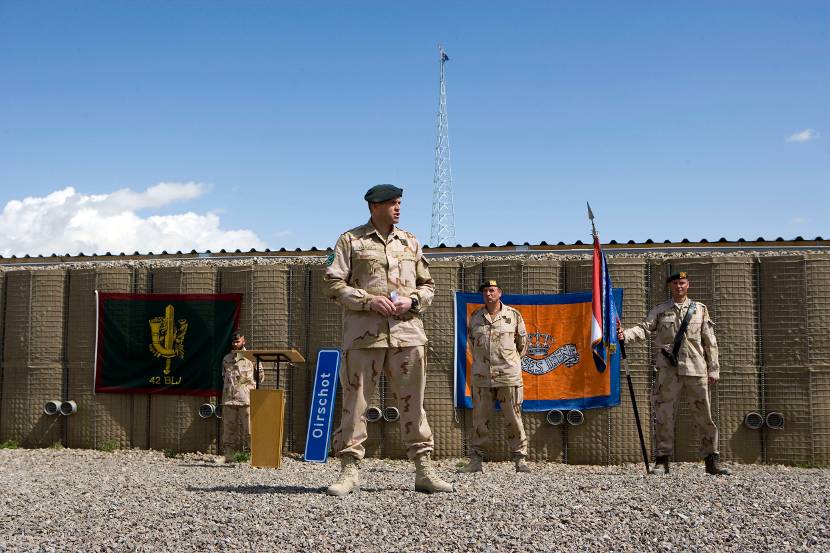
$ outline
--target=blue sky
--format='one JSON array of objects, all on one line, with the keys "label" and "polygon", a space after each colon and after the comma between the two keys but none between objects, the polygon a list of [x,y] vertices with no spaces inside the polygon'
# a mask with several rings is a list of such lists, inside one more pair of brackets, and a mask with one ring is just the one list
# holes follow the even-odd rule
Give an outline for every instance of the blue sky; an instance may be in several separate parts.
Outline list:
[{"label": "blue sky", "polygon": [[269,248],[330,247],[342,231],[368,219],[363,194],[373,183],[392,182],[405,188],[402,226],[429,241],[438,89],[438,42],[451,57],[446,68],[457,243],[588,241],[585,201],[592,202],[602,240],[828,237],[830,155],[830,2],[631,2],[77,2],[0,0],[0,208],[0,254]]}]

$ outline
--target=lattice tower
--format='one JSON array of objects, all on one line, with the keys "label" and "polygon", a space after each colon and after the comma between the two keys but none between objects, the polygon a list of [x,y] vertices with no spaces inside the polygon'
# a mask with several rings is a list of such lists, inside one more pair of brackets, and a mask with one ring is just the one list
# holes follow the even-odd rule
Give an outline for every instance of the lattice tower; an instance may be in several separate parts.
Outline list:
[{"label": "lattice tower", "polygon": [[439,106],[437,122],[437,138],[435,150],[435,165],[433,195],[430,245],[434,247],[443,243],[449,246],[455,245],[454,209],[453,203],[452,180],[446,104],[446,90],[444,65],[449,58],[440,44],[439,46],[440,74],[440,83]]}]

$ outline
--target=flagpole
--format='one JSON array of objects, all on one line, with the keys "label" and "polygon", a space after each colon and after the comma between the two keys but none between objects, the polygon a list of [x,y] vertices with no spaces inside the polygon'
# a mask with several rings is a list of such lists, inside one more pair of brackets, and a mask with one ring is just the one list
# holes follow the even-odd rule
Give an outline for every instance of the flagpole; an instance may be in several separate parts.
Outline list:
[{"label": "flagpole", "polygon": [[[629,391],[635,417],[643,461],[646,469],[647,474],[651,474],[650,466],[644,438],[635,394],[624,345],[624,339],[619,340],[620,351],[623,361]],[[594,215],[590,207],[590,204],[586,202],[588,211],[588,215],[592,228],[592,236],[597,243],[598,241],[598,235],[594,221]],[[619,325],[619,321],[615,321],[616,325]],[[615,327],[612,332],[617,332]]]},{"label": "flagpole", "polygon": [[643,461],[648,475],[652,473],[649,462],[648,455],[645,444],[640,417],[639,415],[632,379],[630,373],[623,339],[619,341],[621,355],[623,360],[629,390],[637,427]]},{"label": "flagpole", "polygon": [[592,229],[592,237],[596,238],[598,236],[595,225],[594,220],[594,215],[592,211],[588,202],[586,202],[587,207],[588,211],[588,216],[591,223]]}]

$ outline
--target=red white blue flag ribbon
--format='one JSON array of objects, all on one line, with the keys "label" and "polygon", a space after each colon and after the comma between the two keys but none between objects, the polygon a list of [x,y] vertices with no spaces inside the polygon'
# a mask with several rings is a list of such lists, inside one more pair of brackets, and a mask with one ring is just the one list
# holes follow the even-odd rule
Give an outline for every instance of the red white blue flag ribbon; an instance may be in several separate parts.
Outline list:
[{"label": "red white blue flag ribbon", "polygon": [[594,241],[592,283],[592,308],[591,339],[593,355],[597,370],[603,372],[610,363],[610,357],[617,352],[618,344],[616,326],[619,319],[612,292],[612,286],[605,255],[600,245],[598,235],[594,233]]}]

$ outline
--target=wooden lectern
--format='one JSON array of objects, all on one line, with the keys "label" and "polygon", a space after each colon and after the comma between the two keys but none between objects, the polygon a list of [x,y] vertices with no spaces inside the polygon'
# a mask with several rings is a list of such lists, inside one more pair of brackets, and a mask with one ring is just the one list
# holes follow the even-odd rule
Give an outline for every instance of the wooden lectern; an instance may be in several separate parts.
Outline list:
[{"label": "wooden lectern", "polygon": [[272,362],[276,364],[276,385],[279,389],[271,390],[259,389],[259,384],[257,380],[257,389],[250,392],[251,465],[255,467],[266,467],[279,468],[281,460],[284,429],[285,391],[279,388],[281,363],[304,363],[305,359],[299,352],[293,349],[270,349],[268,350],[244,350],[239,352],[254,363],[257,375],[262,362]]}]

